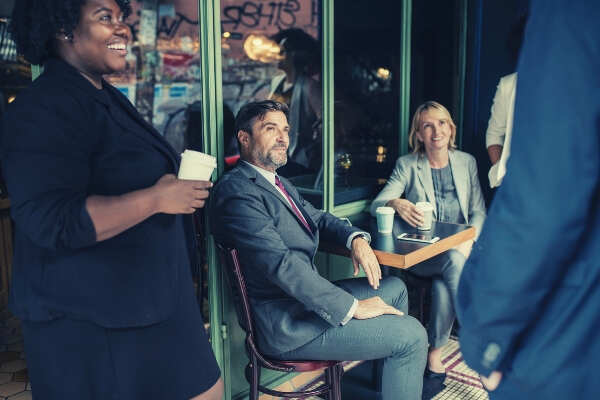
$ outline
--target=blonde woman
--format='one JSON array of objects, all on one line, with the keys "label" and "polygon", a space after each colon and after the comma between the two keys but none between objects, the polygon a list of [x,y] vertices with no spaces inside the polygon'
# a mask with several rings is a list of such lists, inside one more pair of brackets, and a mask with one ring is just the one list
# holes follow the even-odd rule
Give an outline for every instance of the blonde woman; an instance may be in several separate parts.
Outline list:
[{"label": "blonde woman", "polygon": [[[485,207],[478,178],[476,163],[473,156],[455,149],[456,127],[448,110],[442,105],[434,101],[428,101],[418,107],[413,118],[409,137],[412,153],[399,158],[388,182],[372,203],[371,212],[374,216],[377,206],[391,206],[400,217],[410,225],[415,227],[423,222],[423,215],[415,206],[416,202],[427,201],[434,206],[434,218],[438,221],[474,225],[478,236],[485,218]],[[429,343],[430,347],[426,375],[443,378],[446,373],[441,361],[441,347],[446,344],[455,318],[454,301],[462,268],[471,248],[473,240],[410,268],[410,272],[423,277],[432,277],[432,304],[428,327]]]}]

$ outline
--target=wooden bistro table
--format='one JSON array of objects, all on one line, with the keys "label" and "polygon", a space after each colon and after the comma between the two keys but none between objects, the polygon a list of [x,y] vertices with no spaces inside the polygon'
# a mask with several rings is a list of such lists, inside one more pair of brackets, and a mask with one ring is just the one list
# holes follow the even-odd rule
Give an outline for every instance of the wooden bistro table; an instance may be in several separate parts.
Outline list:
[{"label": "wooden bistro table", "polygon": [[[369,216],[365,216],[354,223],[354,225],[370,233],[371,237],[371,245],[378,260],[381,265],[403,269],[407,269],[423,261],[433,257],[475,237],[476,230],[473,226],[440,222],[433,222],[431,230],[427,231],[419,231],[409,225],[396,215],[392,234],[380,234],[377,230],[376,218]],[[441,238],[436,242],[431,244],[401,240],[396,237],[404,232],[411,233],[422,233]],[[342,246],[322,241],[319,247],[319,251],[350,257],[350,251]]]}]

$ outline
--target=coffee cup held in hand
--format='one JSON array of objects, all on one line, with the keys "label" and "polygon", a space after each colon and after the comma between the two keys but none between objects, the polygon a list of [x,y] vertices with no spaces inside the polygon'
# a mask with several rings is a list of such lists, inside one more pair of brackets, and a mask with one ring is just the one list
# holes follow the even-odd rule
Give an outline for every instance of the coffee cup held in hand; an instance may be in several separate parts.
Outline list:
[{"label": "coffee cup held in hand", "polygon": [[178,174],[178,179],[207,181],[209,180],[216,165],[216,158],[210,155],[192,150],[185,150],[181,155],[181,163]]},{"label": "coffee cup held in hand", "polygon": [[417,202],[415,205],[417,209],[419,209],[423,214],[423,223],[416,228],[419,230],[430,230],[431,228],[433,217],[433,206],[428,202]]},{"label": "coffee cup held in hand", "polygon": [[394,222],[394,218],[395,210],[391,207],[384,206],[382,207],[377,207],[376,213],[378,232],[384,234],[388,234],[392,233]]}]

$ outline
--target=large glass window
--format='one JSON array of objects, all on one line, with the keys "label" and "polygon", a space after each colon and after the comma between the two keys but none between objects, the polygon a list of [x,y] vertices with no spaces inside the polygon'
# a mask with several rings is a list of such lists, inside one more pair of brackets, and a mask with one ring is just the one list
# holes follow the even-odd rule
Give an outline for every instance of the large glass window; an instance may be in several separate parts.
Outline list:
[{"label": "large glass window", "polygon": [[334,203],[337,205],[374,197],[378,185],[389,176],[398,153],[398,113],[401,24],[402,0],[356,0],[351,2],[336,0],[335,5],[334,87],[335,95],[334,176],[335,188]]},{"label": "large glass window", "polygon": [[286,103],[290,109],[290,145],[288,151],[288,163],[277,171],[280,175],[290,178],[305,198],[317,207],[322,208],[322,112],[320,20],[320,1],[316,0],[221,0],[221,13],[225,159],[229,167],[234,166],[239,154],[233,124],[233,117],[241,107],[251,101],[273,99]]},{"label": "large glass window", "polygon": [[186,148],[202,151],[201,96],[201,78],[199,48],[198,0],[137,0],[130,2],[134,13],[126,20],[131,29],[133,39],[128,58],[128,69],[123,73],[106,78],[126,95],[144,117],[166,138],[176,151],[181,152]]}]

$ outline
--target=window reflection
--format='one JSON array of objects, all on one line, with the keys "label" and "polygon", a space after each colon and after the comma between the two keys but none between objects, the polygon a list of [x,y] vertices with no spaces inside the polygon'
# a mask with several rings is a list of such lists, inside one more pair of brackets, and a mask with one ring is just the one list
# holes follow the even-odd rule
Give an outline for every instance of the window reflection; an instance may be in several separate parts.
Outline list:
[{"label": "window reflection", "polygon": [[[290,108],[290,146],[288,152],[288,163],[276,171],[281,175],[290,178],[306,199],[310,201],[317,207],[322,208],[322,184],[319,179],[322,163],[322,138],[321,132],[322,94],[320,78],[321,65],[320,61],[321,45],[319,40],[321,27],[319,12],[320,0],[285,0],[275,1],[221,0],[221,16],[223,68],[223,89],[224,107],[234,114],[246,103],[266,99],[273,99],[286,103]],[[230,168],[238,159],[236,132],[225,130],[225,159]]]},{"label": "window reflection", "polygon": [[398,155],[399,140],[398,117],[400,50],[400,35],[401,1],[389,0],[356,0],[352,2],[337,0],[334,5],[335,13],[334,59],[335,63],[334,77],[335,97],[335,135],[334,139],[335,185],[334,203],[338,205],[358,200],[373,198],[381,179],[387,178]]},{"label": "window reflection", "polygon": [[133,0],[131,4],[133,12],[126,22],[132,31],[132,44],[127,59],[128,67],[125,72],[109,76],[107,80],[117,87],[137,108],[147,121],[151,122],[179,154],[186,148],[202,151],[201,86],[201,75],[199,49],[198,0],[163,0],[151,1]]},{"label": "window reflection", "polygon": [[[15,99],[19,92],[31,83],[31,67],[23,58],[17,55],[16,45],[12,39],[9,29],[10,19],[9,15],[12,13],[12,3],[11,6],[0,9],[0,116],[1,118],[7,105]],[[0,198],[6,197],[7,193],[0,170]]]}]

